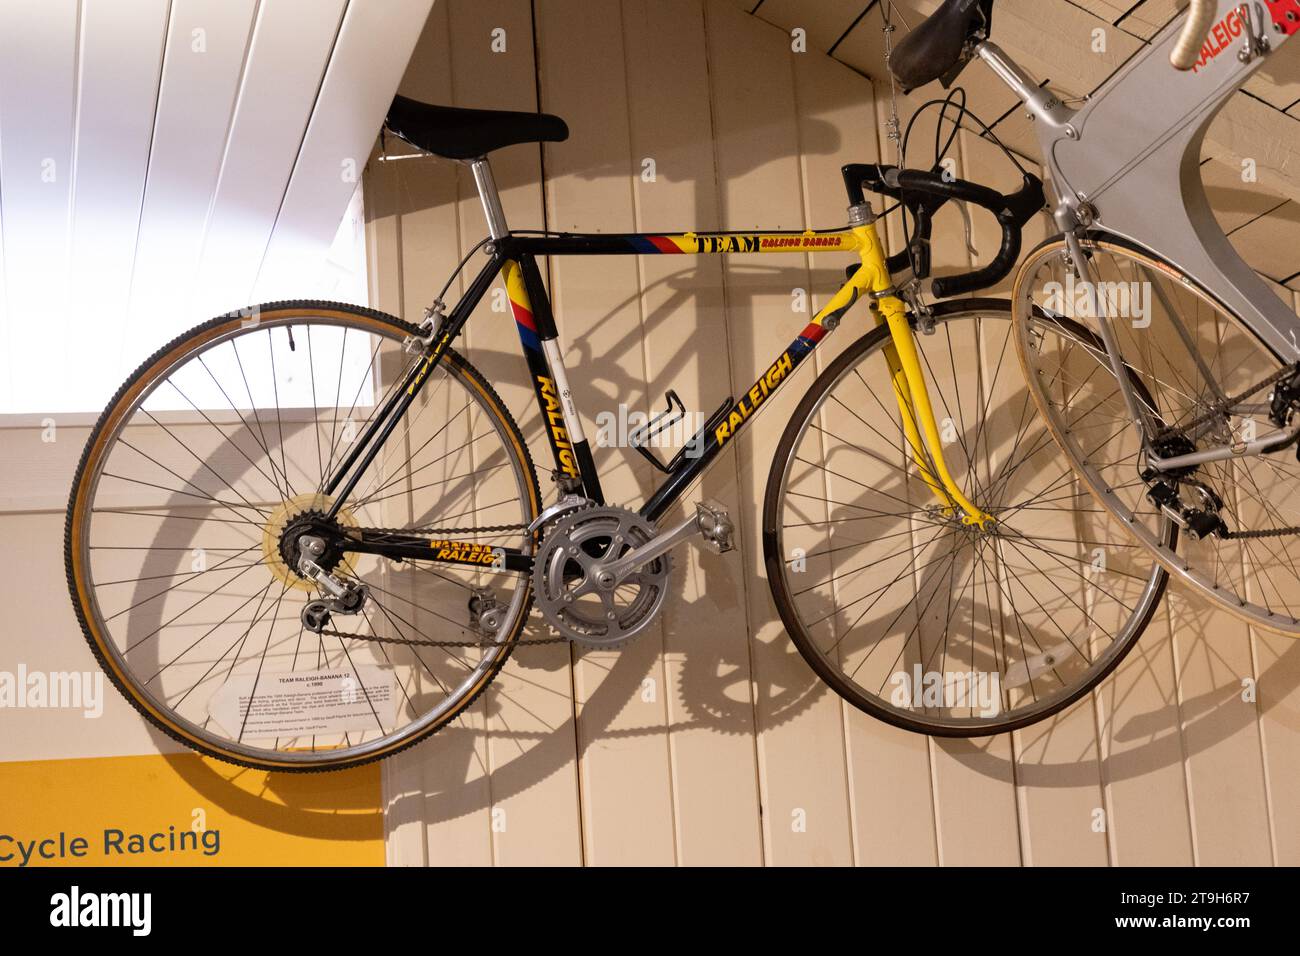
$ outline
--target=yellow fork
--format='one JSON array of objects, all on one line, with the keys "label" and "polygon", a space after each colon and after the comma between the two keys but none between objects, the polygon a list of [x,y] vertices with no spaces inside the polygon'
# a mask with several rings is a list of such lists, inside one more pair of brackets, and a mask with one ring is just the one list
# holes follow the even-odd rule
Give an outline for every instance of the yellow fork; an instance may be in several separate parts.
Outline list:
[{"label": "yellow fork", "polygon": [[[906,305],[895,295],[880,295],[893,287],[874,222],[853,227],[862,264],[853,278],[853,284],[863,290],[876,294],[879,320],[888,325],[891,340],[884,350],[910,451],[923,480],[936,496],[946,515],[953,515],[959,508],[963,513],[962,522],[986,530],[996,521],[966,497],[951,476],[943,456],[942,445],[911,328],[906,317]],[[925,453],[927,447],[930,454],[927,462]]]}]

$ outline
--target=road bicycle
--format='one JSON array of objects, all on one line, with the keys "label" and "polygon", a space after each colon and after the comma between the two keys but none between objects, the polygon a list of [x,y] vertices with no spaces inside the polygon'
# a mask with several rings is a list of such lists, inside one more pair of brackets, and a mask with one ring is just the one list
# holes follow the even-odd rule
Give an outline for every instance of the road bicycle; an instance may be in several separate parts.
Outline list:
[{"label": "road bicycle", "polygon": [[[1006,732],[1052,715],[1089,692],[1129,651],[1156,609],[1169,574],[1123,521],[1092,505],[1091,487],[1036,407],[1043,391],[1022,381],[1012,357],[1030,334],[1037,354],[1109,355],[1105,332],[1046,304],[963,297],[1007,277],[1019,257],[1022,227],[1045,206],[1042,182],[1028,172],[1011,195],[951,176],[941,168],[846,164],[848,224],[831,230],[601,234],[514,230],[507,225],[487,155],[504,145],[565,140],[568,126],[555,116],[432,106],[397,97],[386,127],[420,150],[470,167],[490,233],[465,257],[419,326],[368,308],[312,301],[274,303],[218,317],[163,346],[123,384],[93,430],[73,482],[66,533],[68,580],[80,622],[100,662],[126,698],[163,731],[201,752],[243,765],[276,770],[332,770],[386,757],[421,740],[466,712],[520,644],[552,641],[603,649],[620,647],[652,627],[672,589],[671,551],[689,539],[720,553],[736,546],[736,523],[720,504],[702,501],[681,521],[666,516],[739,436],[864,300],[871,323],[816,374],[786,425],[769,473],[758,532],[775,607],[804,660],[842,697],[867,713],[909,730],[956,737]],[[655,439],[686,416],[678,396],[627,438],[661,482],[637,508],[607,501],[567,371],[538,256],[723,254],[856,252],[843,284],[740,395],[727,398],[667,462]],[[552,466],[545,496],[524,436],[496,387],[455,346],[498,277],[503,282]],[[975,54],[1012,70],[986,40],[990,4],[950,0],[893,53],[890,66],[901,78],[950,74]],[[987,209],[1002,229],[1001,250],[987,266],[954,276],[931,276],[929,245],[935,214],[950,200]],[[905,248],[887,256],[868,191],[904,214]],[[1112,369],[1113,387],[1155,408],[1154,383],[1123,363]],[[441,299],[476,254],[487,259],[450,309]],[[1159,548],[1175,548],[1177,523],[1161,511],[1151,531]],[[1036,87],[1025,87],[1031,108],[1049,109]]]}]

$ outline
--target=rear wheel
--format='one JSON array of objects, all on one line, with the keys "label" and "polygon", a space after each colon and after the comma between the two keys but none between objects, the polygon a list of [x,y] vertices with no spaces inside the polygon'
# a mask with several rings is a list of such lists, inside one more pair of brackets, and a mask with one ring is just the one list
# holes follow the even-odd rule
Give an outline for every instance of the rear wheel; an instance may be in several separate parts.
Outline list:
[{"label": "rear wheel", "polygon": [[[1241,455],[1206,463],[1160,480],[1174,510],[1196,513],[1196,521],[1218,522],[1220,531],[1198,538],[1186,532],[1172,542],[1163,535],[1164,510],[1151,493],[1156,483],[1143,479],[1143,444],[1097,336],[1096,310],[1070,272],[1066,243],[1057,237],[1028,255],[1015,280],[1016,342],[1034,400],[1080,478],[1100,505],[1114,515],[1179,580],[1255,626],[1300,636],[1300,466],[1293,446],[1262,455]],[[1083,244],[1095,283],[1131,380],[1139,383],[1139,410],[1166,456],[1248,442],[1271,431],[1269,376],[1286,372],[1281,362],[1239,318],[1218,305],[1190,279],[1153,253],[1098,237]],[[1089,335],[1070,338],[1040,334],[1049,315],[1072,317]]]},{"label": "rear wheel", "polygon": [[[71,594],[87,639],[112,680],[134,706],[171,736],[204,753],[247,766],[283,770],[334,770],[387,756],[424,738],[459,715],[499,671],[525,623],[532,595],[527,573],[345,553],[321,553],[317,562],[339,578],[365,586],[367,597],[356,614],[335,614],[325,633],[304,625],[303,606],[329,596],[297,570],[295,536],[323,526],[346,534],[348,528],[394,529],[531,552],[534,538],[524,529],[538,515],[539,495],[534,470],[519,430],[493,389],[460,355],[450,350],[336,516],[326,481],[420,358],[401,349],[413,326],[372,310],[333,303],[295,302],[219,317],[179,337],[145,362],[120,390],[93,430],[75,479],[68,511],[66,559]],[[428,641],[459,642],[467,646],[430,646]]]},{"label": "rear wheel", "polygon": [[[1162,595],[1166,576],[1117,522],[1095,505],[1037,414],[1015,363],[1010,303],[998,299],[939,302],[933,332],[915,337],[941,436],[945,461],[959,487],[996,521],[988,532],[973,528],[940,507],[908,450],[885,356],[888,330],[880,326],[849,347],[818,378],[789,421],[771,470],[764,504],[763,533],[768,577],[777,608],[796,646],[812,668],[846,700],[874,716],[906,729],[940,736],[974,736],[1009,731],[1049,716],[1075,701],[1112,671],[1142,633]],[[1078,331],[1061,322],[1046,333],[1072,337]]]}]

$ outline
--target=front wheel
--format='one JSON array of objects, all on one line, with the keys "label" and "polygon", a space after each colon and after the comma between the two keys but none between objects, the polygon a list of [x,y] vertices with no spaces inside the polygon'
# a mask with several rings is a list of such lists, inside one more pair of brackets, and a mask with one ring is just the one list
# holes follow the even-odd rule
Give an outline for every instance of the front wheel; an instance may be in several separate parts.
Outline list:
[{"label": "front wheel", "polygon": [[[978,736],[1014,730],[1056,713],[1083,695],[1113,670],[1142,633],[1162,595],[1167,575],[1091,498],[1037,414],[1015,359],[1010,302],[976,299],[937,303],[933,333],[915,336],[949,471],[969,498],[996,519],[989,531],[966,525],[939,502],[910,453],[885,354],[889,331],[881,325],[853,344],[822,373],[796,409],[778,447],[764,498],[763,535],[768,581],[782,620],[805,661],[841,696],[868,714],[909,730],[940,736]],[[1043,334],[1077,337],[1079,329],[1048,322]]]},{"label": "front wheel", "polygon": [[[297,535],[325,527],[345,541],[349,528],[389,529],[529,552],[540,499],[533,467],[518,428],[491,386],[458,353],[448,351],[351,495],[337,502],[328,482],[421,357],[401,348],[415,327],[379,312],[336,303],[290,302],[217,318],[177,338],[145,362],[119,391],[93,430],[73,483],[66,533],[66,564],[72,599],[90,646],[119,690],[153,723],[194,750],[246,766],[282,770],[335,770],[387,756],[428,736],[463,712],[499,671],[524,625],[532,597],[527,574],[409,559],[401,562],[331,548],[316,559],[325,570],[364,589],[364,603],[320,629],[304,606],[328,595],[297,568]],[[495,624],[485,632],[480,612],[486,600],[499,610]]]}]

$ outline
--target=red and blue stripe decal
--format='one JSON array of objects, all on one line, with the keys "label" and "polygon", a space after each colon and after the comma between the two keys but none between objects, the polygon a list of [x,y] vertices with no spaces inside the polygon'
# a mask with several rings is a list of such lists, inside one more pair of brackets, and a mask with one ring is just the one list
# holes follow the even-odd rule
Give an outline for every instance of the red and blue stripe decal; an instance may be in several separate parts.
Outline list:
[{"label": "red and blue stripe decal", "polygon": [[534,318],[531,310],[512,299],[511,306],[520,338],[525,347],[535,351],[541,351],[540,339],[538,335]]},{"label": "red and blue stripe decal", "polygon": [[636,252],[642,254],[682,254],[683,250],[673,241],[665,236],[636,236],[630,238],[629,242]]},{"label": "red and blue stripe decal", "polygon": [[801,355],[813,350],[826,334],[826,328],[820,324],[814,322],[807,325],[801,332],[793,344],[791,349],[792,353],[797,351]]}]

